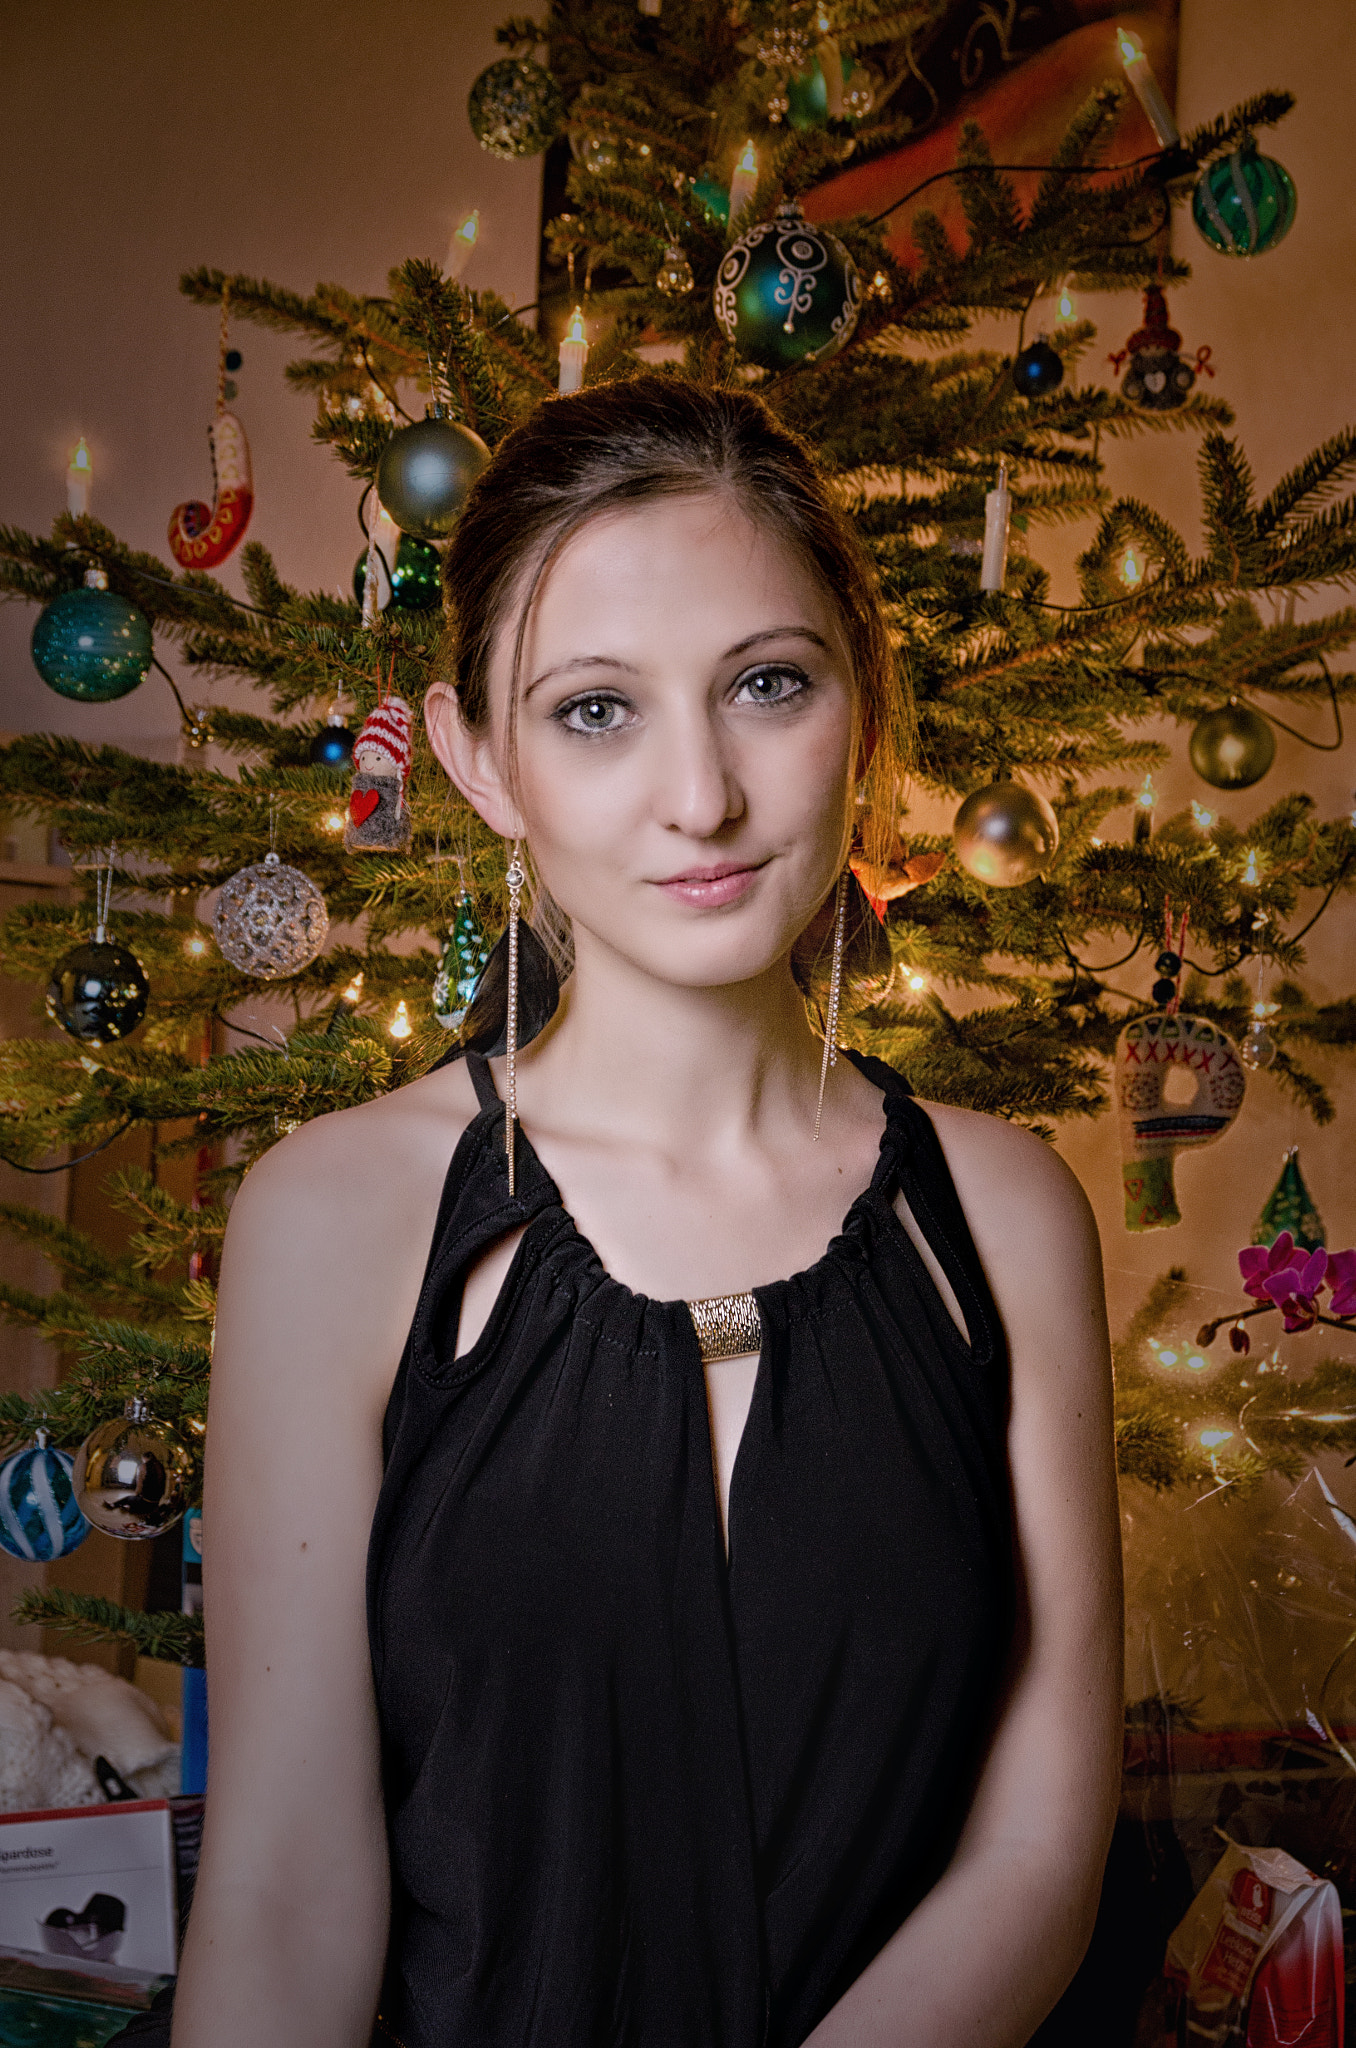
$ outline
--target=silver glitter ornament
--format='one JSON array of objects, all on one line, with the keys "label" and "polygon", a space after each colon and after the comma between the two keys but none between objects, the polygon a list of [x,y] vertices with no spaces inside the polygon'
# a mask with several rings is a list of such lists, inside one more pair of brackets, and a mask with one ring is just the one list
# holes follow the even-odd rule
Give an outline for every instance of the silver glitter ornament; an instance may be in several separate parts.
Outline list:
[{"label": "silver glitter ornament", "polygon": [[180,1519],[187,1504],[187,1486],[191,1471],[190,1455],[168,1427],[153,1418],[141,1396],[127,1401],[123,1415],[98,1426],[81,1446],[75,1461],[72,1483],[81,1512],[92,1526],[123,1540],[156,1538]]},{"label": "silver glitter ornament", "polygon": [[325,944],[329,927],[328,912],[320,890],[303,872],[283,863],[272,850],[262,862],[241,870],[222,886],[212,921],[219,950],[230,964],[257,978],[271,980],[299,973],[315,959]]},{"label": "silver glitter ornament", "polygon": [[971,875],[992,887],[1015,887],[1027,882],[1050,866],[1059,845],[1058,823],[1050,804],[1036,792],[1004,778],[973,792],[958,810],[953,828],[957,857]]}]

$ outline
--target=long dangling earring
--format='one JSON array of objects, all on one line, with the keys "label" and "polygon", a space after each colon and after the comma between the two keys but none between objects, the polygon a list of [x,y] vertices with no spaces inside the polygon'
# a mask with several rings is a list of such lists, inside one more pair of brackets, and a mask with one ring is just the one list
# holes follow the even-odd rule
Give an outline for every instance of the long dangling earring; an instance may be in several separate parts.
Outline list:
[{"label": "long dangling earring", "polygon": [[837,1037],[841,992],[848,872],[845,867],[838,880],[835,903],[833,956],[828,996],[824,1045],[814,1132],[815,1143],[819,1140],[825,1088],[829,1069],[837,1064]]},{"label": "long dangling earring", "polygon": [[507,1066],[507,1085],[505,1111],[505,1142],[510,1197],[516,1193],[515,1154],[515,1126],[517,1122],[516,1061],[518,1038],[518,998],[519,924],[522,890],[526,877],[522,863],[519,842],[515,840],[506,876],[509,900],[508,949],[508,980],[505,1043]]}]

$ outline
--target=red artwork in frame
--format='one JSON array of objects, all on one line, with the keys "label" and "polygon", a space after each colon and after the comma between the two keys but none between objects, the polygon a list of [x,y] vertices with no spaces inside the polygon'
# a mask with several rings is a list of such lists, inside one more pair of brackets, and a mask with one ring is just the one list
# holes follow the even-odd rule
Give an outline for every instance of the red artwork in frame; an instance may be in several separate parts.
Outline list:
[{"label": "red artwork in frame", "polygon": [[[983,129],[996,163],[1047,165],[1075,113],[1101,83],[1124,82],[1117,32],[1121,27],[1136,34],[1169,104],[1176,96],[1177,0],[1160,0],[1119,10],[1099,0],[960,0],[950,7],[885,109],[891,116],[912,118],[920,131],[915,141],[840,173],[804,196],[804,211],[811,220],[882,214],[902,196],[955,164],[960,128],[973,120]],[[891,249],[900,261],[913,267],[919,258],[909,230],[915,211],[935,212],[958,247],[966,240],[962,211],[954,187],[943,179],[900,207],[889,223]],[[1156,151],[1158,143],[1136,100],[1129,96],[1115,134],[1111,161],[1131,160]],[[1033,197],[1040,175],[1034,170],[1029,178],[1013,178],[1020,200]]]}]

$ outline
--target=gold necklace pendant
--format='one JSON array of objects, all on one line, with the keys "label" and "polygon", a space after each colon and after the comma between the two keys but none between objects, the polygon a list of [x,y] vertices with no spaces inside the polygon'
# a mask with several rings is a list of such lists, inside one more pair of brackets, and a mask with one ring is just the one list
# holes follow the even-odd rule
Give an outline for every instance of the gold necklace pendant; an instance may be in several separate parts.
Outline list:
[{"label": "gold necklace pendant", "polygon": [[745,1293],[690,1301],[686,1303],[697,1336],[703,1365],[761,1350],[762,1340],[761,1318],[755,1296]]}]

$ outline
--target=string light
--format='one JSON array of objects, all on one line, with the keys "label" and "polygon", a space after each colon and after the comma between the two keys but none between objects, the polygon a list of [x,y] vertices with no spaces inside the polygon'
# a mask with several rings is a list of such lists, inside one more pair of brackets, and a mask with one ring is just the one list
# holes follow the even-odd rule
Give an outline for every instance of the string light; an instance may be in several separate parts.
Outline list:
[{"label": "string light", "polygon": [[1261,881],[1260,856],[1256,850],[1250,850],[1241,879],[1245,886],[1255,887],[1259,886]]},{"label": "string light", "polygon": [[208,942],[201,933],[193,933],[186,939],[183,950],[190,958],[200,958],[206,955],[208,951]]},{"label": "string light", "polygon": [[907,974],[906,981],[910,990],[916,993],[921,992],[928,987],[927,977],[921,972],[914,970]]},{"label": "string light", "polygon": [[446,275],[453,280],[460,279],[477,241],[479,222],[479,209],[475,208],[462,219],[452,236],[445,266]]},{"label": "string light", "polygon": [[1121,582],[1128,588],[1134,589],[1142,582],[1145,571],[1145,564],[1143,556],[1133,544],[1127,544],[1118,571]]},{"label": "string light", "polygon": [[1149,63],[1140,38],[1132,32],[1119,27],[1117,33],[1121,60],[1127,80],[1135,94],[1161,149],[1174,148],[1180,140],[1180,131]]},{"label": "string light", "polygon": [[363,972],[359,971],[341,993],[340,1002],[355,1006],[361,996],[365,977]]},{"label": "string light", "polygon": [[67,474],[67,511],[73,516],[88,515],[93,472],[92,455],[82,435],[70,456]]},{"label": "string light", "polygon": [[757,187],[759,176],[757,155],[751,137],[746,141],[743,151],[736,164],[729,192],[729,219],[732,226],[752,197]]},{"label": "string light", "polygon": [[1067,284],[1061,290],[1058,301],[1056,318],[1059,322],[1070,323],[1076,320],[1077,316],[1075,302]]},{"label": "string light", "polygon": [[577,392],[582,389],[589,348],[584,332],[581,309],[576,305],[564,339],[559,344],[559,367],[558,390],[561,395]]},{"label": "string light", "polygon": [[1215,814],[1193,798],[1191,805],[1193,821],[1199,830],[1207,833],[1215,823]]},{"label": "string light", "polygon": [[1156,794],[1151,774],[1146,773],[1142,786],[1135,799],[1136,805],[1140,808],[1152,811],[1156,804]]},{"label": "string light", "polygon": [[397,1004],[394,1014],[387,1028],[390,1036],[398,1040],[404,1040],[410,1037],[413,1029],[405,1000],[401,999]]},{"label": "string light", "polygon": [[336,811],[330,811],[323,819],[322,826],[325,831],[334,834],[343,832],[345,821],[343,814]]},{"label": "string light", "polygon": [[1232,1439],[1235,1432],[1231,1430],[1211,1426],[1201,1430],[1198,1438],[1203,1448],[1215,1450]]}]

